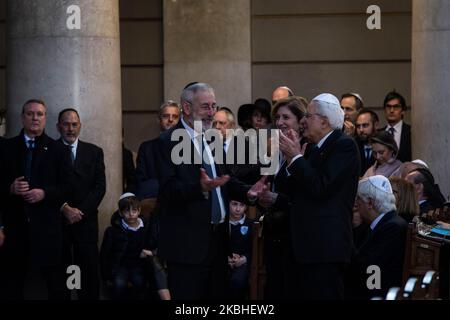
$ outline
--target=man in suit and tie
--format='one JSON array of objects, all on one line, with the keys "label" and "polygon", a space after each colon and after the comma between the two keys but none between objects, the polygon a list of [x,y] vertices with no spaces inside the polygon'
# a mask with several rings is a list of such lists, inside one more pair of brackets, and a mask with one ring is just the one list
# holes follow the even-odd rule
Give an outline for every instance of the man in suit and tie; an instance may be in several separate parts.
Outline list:
[{"label": "man in suit and tie", "polygon": [[[352,260],[352,264],[349,270],[348,296],[357,299],[368,299],[375,296],[384,297],[390,287],[401,287],[407,227],[407,222],[396,213],[395,198],[389,180],[383,176],[377,175],[361,180],[359,183],[356,204],[364,224],[368,226],[367,233],[360,243],[355,243],[356,253]],[[369,288],[366,281],[374,273],[366,271],[370,265],[379,267],[380,282],[378,287]],[[369,283],[376,285],[376,281]]]},{"label": "man in suit and tie", "polygon": [[67,199],[61,210],[65,218],[65,258],[67,265],[75,264],[81,268],[81,289],[77,291],[79,300],[99,300],[99,286],[98,267],[99,263],[97,241],[98,243],[98,207],[104,196],[106,188],[105,168],[103,150],[96,145],[79,140],[82,125],[78,112],[72,108],[68,108],[61,111],[58,116],[57,128],[61,136],[59,142],[64,145],[69,146],[71,150],[71,158],[74,174],[73,185],[74,191]]},{"label": "man in suit and tie", "polygon": [[372,147],[369,141],[372,136],[376,133],[379,121],[377,114],[371,110],[364,108],[359,111],[356,120],[356,141],[360,152],[361,162],[361,167],[360,176],[363,176],[367,169],[373,165],[376,159],[372,155]]},{"label": "man in suit and tie", "polygon": [[[137,195],[139,199],[153,198],[157,196],[159,186],[156,169],[157,154],[157,144],[158,138],[157,138],[143,142],[140,146],[138,151],[137,160],[136,176],[137,184]],[[158,117],[160,129],[161,133],[168,130],[177,124],[179,120],[181,111],[180,110],[180,106],[174,101],[169,100],[161,104]]]},{"label": "man in suit and tie", "polygon": [[72,173],[69,150],[45,134],[46,114],[47,109],[43,101],[35,99],[30,99],[22,106],[22,120],[23,128],[19,135],[5,141],[0,151],[1,172],[0,177],[0,201],[5,237],[3,247],[0,277],[0,294],[9,299],[37,298],[34,293],[24,290],[30,276],[42,278],[47,282],[48,299],[59,299],[64,296],[65,288],[65,271],[63,267],[63,237],[61,207],[71,190],[70,184]]},{"label": "man in suit and tie", "polygon": [[280,133],[280,148],[287,160],[288,181],[292,187],[289,195],[292,203],[289,215],[289,222],[294,260],[289,264],[290,282],[289,296],[293,299],[342,299],[344,294],[343,281],[343,272],[351,257],[352,247],[352,210],[356,194],[360,167],[359,153],[355,141],[341,130],[344,120],[344,113],[337,98],[331,94],[325,93],[314,98],[307,107],[307,112],[301,123],[304,129],[303,136],[317,145],[306,160],[304,156],[305,147],[300,147],[297,136],[292,129],[285,134]]},{"label": "man in suit and tie", "polygon": [[394,90],[394,91],[388,93],[385,98],[383,104],[386,118],[388,125],[382,129],[388,131],[393,135],[399,149],[397,159],[403,162],[412,161],[411,142],[411,126],[403,122],[403,118],[407,108],[405,98],[399,93]]},{"label": "man in suit and tie", "polygon": [[[160,188],[158,202],[161,215],[160,222],[159,255],[167,261],[169,286],[170,292],[175,300],[186,299],[212,299],[225,298],[227,281],[228,225],[228,209],[227,192],[241,202],[245,201],[248,188],[226,174],[226,167],[215,163],[204,133],[211,128],[217,106],[213,88],[206,83],[194,83],[186,87],[181,94],[183,117],[175,127],[161,135],[159,141],[160,145],[159,176]],[[176,165],[172,152],[177,156],[181,153],[185,160]],[[182,136],[182,141],[172,139]],[[179,143],[182,143],[183,149],[179,150]]]}]

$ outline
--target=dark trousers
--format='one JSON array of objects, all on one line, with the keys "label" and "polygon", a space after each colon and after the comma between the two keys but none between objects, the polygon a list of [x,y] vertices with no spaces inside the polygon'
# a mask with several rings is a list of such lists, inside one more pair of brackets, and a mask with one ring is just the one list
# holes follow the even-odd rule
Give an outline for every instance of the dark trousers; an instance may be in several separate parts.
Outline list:
[{"label": "dark trousers", "polygon": [[43,299],[54,300],[67,300],[68,297],[65,282],[66,279],[63,266],[42,267],[30,268],[26,267],[22,266],[15,268],[7,267],[1,269],[0,284],[0,300],[22,300],[26,299],[37,300]]},{"label": "dark trousers", "polygon": [[30,236],[27,224],[11,231],[14,237],[10,237],[5,241],[4,246],[0,248],[0,300],[17,300],[32,299],[67,300],[66,280],[67,278],[63,264],[48,266],[35,266],[30,260]]},{"label": "dark trousers", "polygon": [[201,264],[188,264],[176,263],[167,261],[168,271],[168,280],[169,288],[173,300],[213,300],[226,298],[228,282],[227,274],[228,268],[228,262],[227,258],[228,248],[227,233],[228,231],[226,222],[215,228],[211,228],[210,239],[205,239],[210,245],[206,259]]},{"label": "dark trousers", "polygon": [[230,274],[229,293],[228,298],[235,300],[240,300],[245,298],[245,295],[249,286],[249,267],[247,264],[236,268],[230,269]]},{"label": "dark trousers", "polygon": [[288,285],[287,298],[293,300],[340,300],[344,299],[344,275],[345,265],[343,264],[326,263],[322,264],[303,264],[292,262],[288,266],[288,270],[287,272],[291,280]]},{"label": "dark trousers", "polygon": [[[141,266],[130,267],[120,266],[115,272],[113,276],[113,299],[122,300],[128,298],[134,299],[138,299],[142,300],[144,297],[146,285],[144,270]],[[131,283],[131,287],[128,289],[128,283]]]},{"label": "dark trousers", "polygon": [[266,272],[266,281],[264,289],[264,300],[282,300],[286,299],[285,295],[287,290],[287,287],[290,280],[286,272],[286,270],[288,263],[288,254],[289,244],[288,239],[271,237],[267,235],[264,239],[264,261]]},{"label": "dark trousers", "polygon": [[99,254],[97,244],[98,243],[92,242],[83,243],[71,238],[71,234],[65,233],[64,250],[65,263],[67,266],[72,265],[76,265],[80,267],[81,275],[81,289],[77,290],[77,295],[79,300],[99,300]]}]

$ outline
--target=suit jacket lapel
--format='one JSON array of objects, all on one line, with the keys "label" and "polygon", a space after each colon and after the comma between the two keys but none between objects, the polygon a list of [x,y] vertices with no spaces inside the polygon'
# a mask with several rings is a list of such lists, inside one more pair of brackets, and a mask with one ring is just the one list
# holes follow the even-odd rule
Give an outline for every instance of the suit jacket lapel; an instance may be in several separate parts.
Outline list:
[{"label": "suit jacket lapel", "polygon": [[322,159],[324,159],[335,141],[342,135],[342,132],[338,130],[334,130],[328,137],[324,142],[320,148],[315,148],[311,154],[310,157],[310,161],[313,163],[320,163]]}]

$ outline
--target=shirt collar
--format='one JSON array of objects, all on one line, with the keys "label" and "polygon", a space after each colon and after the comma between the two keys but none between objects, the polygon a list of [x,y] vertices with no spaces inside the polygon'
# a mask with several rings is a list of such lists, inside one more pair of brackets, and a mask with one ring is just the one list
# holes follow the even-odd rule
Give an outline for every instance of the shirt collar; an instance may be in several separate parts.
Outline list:
[{"label": "shirt collar", "polygon": [[327,134],[318,142],[317,147],[320,148],[324,143],[328,137],[332,134],[334,130],[331,131]]},{"label": "shirt collar", "polygon": [[132,227],[127,224],[124,219],[120,219],[122,220],[122,225],[125,230],[136,231],[143,227],[144,227],[144,226],[143,222],[141,218],[138,218],[139,224],[137,227]]},{"label": "shirt collar", "polygon": [[24,133],[24,136],[26,145],[28,145],[28,141],[32,140],[35,141],[35,138],[31,138]]},{"label": "shirt collar", "polygon": [[200,133],[194,131],[194,129],[190,127],[184,119],[182,116],[181,121],[182,124],[189,134],[191,138],[192,139],[196,138]]},{"label": "shirt collar", "polygon": [[383,213],[381,214],[373,221],[372,222],[370,225],[370,227],[372,231],[374,230],[376,226],[379,222],[385,215],[387,213]]},{"label": "shirt collar", "polygon": [[239,225],[243,225],[245,220],[245,214],[240,220],[236,221],[229,220],[229,222],[230,224],[235,226],[241,224]]},{"label": "shirt collar", "polygon": [[64,139],[61,139],[63,143],[64,144],[69,146],[73,146],[73,149],[76,150],[77,150],[78,140],[78,138],[77,138],[74,143],[70,144],[65,141]]},{"label": "shirt collar", "polygon": [[400,132],[402,128],[403,122],[403,120],[401,120],[393,126],[389,125],[387,126],[387,130],[391,127],[393,127],[394,128],[396,132]]}]

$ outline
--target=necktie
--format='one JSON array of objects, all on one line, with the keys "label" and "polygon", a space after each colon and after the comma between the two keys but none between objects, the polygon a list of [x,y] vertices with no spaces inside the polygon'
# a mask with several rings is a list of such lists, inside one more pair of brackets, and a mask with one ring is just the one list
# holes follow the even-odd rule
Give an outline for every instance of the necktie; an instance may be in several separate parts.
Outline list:
[{"label": "necktie", "polygon": [[73,167],[75,160],[74,150],[74,146],[72,145],[70,145],[71,151],[70,149],[71,161]]},{"label": "necktie", "polygon": [[390,127],[388,130],[391,135],[394,136],[395,130],[393,127]]},{"label": "necktie", "polygon": [[369,147],[365,147],[365,155],[367,163],[369,160],[370,162],[371,152],[371,148]]},{"label": "necktie", "polygon": [[25,169],[25,179],[29,182],[27,183],[31,184],[31,174],[32,168],[33,152],[35,145],[34,140],[28,140],[27,143],[27,151]]},{"label": "necktie", "polygon": [[[211,216],[211,220],[213,224],[219,224],[221,219],[221,212],[219,198],[217,192],[217,188],[211,191],[212,209]],[[202,166],[205,170],[207,174],[210,178],[214,178],[214,177],[211,164],[206,163],[204,159],[205,150],[205,146],[206,142],[205,139],[202,139]]]}]

